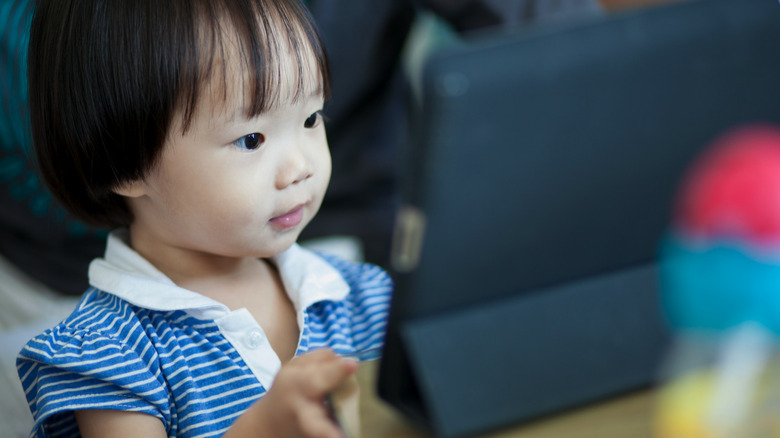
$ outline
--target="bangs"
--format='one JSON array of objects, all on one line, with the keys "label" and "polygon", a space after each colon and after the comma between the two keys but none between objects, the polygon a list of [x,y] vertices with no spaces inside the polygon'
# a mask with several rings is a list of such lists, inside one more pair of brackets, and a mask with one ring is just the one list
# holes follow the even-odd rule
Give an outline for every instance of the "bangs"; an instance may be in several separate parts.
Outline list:
[{"label": "bangs", "polygon": [[227,103],[235,87],[239,87],[240,94],[245,99],[241,104],[247,118],[253,118],[285,102],[296,102],[303,97],[319,94],[328,99],[330,86],[327,57],[308,10],[298,0],[278,1],[264,0],[228,1],[213,0],[196,2],[192,26],[197,44],[191,44],[190,55],[180,61],[181,85],[179,98],[183,132],[188,129],[204,91],[209,91],[218,103]]}]

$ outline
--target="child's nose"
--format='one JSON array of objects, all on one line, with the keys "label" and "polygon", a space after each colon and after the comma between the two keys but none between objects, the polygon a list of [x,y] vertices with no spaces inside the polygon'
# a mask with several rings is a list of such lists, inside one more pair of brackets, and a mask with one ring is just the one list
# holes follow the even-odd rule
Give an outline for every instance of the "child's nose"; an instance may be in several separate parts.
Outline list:
[{"label": "child's nose", "polygon": [[309,178],[313,175],[313,171],[310,160],[300,148],[296,146],[290,146],[285,155],[276,177],[276,189],[283,189],[291,185],[296,184]]}]

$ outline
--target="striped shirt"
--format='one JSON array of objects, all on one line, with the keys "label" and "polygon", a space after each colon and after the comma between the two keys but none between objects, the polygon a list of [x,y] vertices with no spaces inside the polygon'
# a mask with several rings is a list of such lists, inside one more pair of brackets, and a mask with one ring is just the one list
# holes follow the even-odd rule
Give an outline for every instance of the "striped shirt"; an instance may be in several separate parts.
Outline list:
[{"label": "striped shirt", "polygon": [[[146,413],[161,419],[169,437],[220,437],[240,415],[269,388],[282,364],[268,342],[262,329],[246,309],[232,311],[222,304],[197,293],[180,288],[129,247],[124,233],[114,233],[109,237],[105,258],[95,260],[90,267],[90,287],[74,312],[60,324],[31,340],[20,353],[16,366],[35,421],[32,437],[76,437],[80,434],[72,411],[83,409],[112,409]],[[392,285],[389,276],[377,266],[348,262],[330,256],[318,255],[295,245],[273,259],[297,314],[301,334],[296,355],[327,346],[340,354],[364,359],[377,357],[382,346]]]}]

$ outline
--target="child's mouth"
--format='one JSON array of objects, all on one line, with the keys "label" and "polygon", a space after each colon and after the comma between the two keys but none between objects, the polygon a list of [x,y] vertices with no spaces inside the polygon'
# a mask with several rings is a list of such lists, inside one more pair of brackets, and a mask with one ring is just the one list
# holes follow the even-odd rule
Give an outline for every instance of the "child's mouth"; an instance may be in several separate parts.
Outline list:
[{"label": "child's mouth", "polygon": [[288,212],[283,214],[279,216],[274,217],[269,220],[270,223],[277,226],[281,228],[291,228],[296,226],[302,222],[303,216],[303,212],[305,204],[300,204]]}]

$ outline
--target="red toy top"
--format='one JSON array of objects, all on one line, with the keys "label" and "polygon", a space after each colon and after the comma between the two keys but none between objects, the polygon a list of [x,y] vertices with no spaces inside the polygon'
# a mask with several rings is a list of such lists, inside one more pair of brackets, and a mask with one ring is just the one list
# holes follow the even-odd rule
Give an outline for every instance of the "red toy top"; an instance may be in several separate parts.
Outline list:
[{"label": "red toy top", "polygon": [[709,240],[715,238],[737,239],[761,246],[780,244],[780,128],[770,125],[752,125],[731,131],[717,140],[710,149],[703,154],[689,171],[678,196],[674,216],[675,226],[688,237],[697,240]]}]

